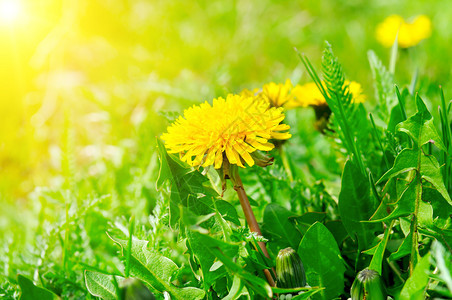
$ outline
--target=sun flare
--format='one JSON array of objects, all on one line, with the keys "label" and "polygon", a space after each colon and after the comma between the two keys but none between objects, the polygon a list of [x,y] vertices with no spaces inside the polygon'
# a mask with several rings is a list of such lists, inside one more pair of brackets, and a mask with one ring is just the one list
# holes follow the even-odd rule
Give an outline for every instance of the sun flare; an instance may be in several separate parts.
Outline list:
[{"label": "sun flare", "polygon": [[7,23],[11,23],[16,21],[19,17],[22,9],[20,1],[14,0],[2,0],[4,1],[0,1],[0,21]]}]

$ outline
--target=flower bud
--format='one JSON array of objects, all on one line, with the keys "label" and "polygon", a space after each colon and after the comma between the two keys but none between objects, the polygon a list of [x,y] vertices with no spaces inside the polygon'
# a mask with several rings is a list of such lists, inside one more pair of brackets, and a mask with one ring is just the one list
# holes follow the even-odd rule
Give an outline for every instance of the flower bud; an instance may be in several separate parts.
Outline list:
[{"label": "flower bud", "polygon": [[386,290],[383,282],[378,272],[366,268],[360,272],[358,274],[352,285],[351,292],[351,300],[386,300],[387,298]]},{"label": "flower bud", "polygon": [[304,287],[306,284],[306,278],[305,273],[302,262],[299,256],[291,247],[284,249],[280,250],[277,257],[276,262],[277,286],[281,288],[293,288]]}]

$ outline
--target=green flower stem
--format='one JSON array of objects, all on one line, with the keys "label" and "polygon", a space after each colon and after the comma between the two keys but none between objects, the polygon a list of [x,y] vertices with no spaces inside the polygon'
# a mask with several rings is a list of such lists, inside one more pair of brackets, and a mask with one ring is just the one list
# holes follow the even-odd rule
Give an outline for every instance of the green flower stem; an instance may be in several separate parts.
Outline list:
[{"label": "green flower stem", "polygon": [[[239,198],[242,209],[251,232],[254,232],[261,236],[262,234],[256,219],[243,186],[243,184],[237,170],[231,178],[234,185],[234,189],[235,189]],[[273,277],[268,269],[264,269],[264,274],[270,286],[275,287],[275,282]],[[259,245],[262,251],[267,258],[270,258],[268,251],[264,242],[258,242]]]}]

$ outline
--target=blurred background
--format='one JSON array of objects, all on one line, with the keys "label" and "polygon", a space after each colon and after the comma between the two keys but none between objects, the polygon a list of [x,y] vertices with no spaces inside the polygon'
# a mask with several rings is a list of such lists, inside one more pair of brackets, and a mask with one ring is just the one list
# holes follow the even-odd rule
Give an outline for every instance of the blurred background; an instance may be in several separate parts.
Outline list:
[{"label": "blurred background", "polygon": [[[452,94],[450,50],[452,35],[450,28],[452,1],[368,0],[307,0],[303,1],[241,0],[229,1],[103,0],[0,0],[0,197],[4,225],[8,212],[27,205],[28,195],[39,187],[69,188],[77,181],[100,193],[111,193],[111,185],[116,186],[116,193],[120,194],[123,181],[133,182],[134,174],[156,169],[153,164],[155,137],[160,135],[168,124],[169,112],[180,112],[191,105],[246,88],[254,88],[271,81],[283,82],[289,77],[294,84],[310,81],[293,48],[307,54],[318,70],[325,39],[329,41],[343,65],[348,78],[361,83],[368,98],[367,107],[374,105],[372,77],[367,59],[367,51],[373,48],[384,63],[388,64],[390,51],[375,40],[375,28],[386,16],[397,13],[407,18],[421,14],[430,16],[433,28],[432,36],[416,47],[401,51],[396,70],[396,82],[401,85],[409,84],[415,71],[419,71],[418,89],[435,104],[439,101],[437,86],[442,84],[449,99]],[[307,126],[312,123],[312,112],[293,114],[292,118],[308,118]],[[304,143],[303,132],[298,132],[299,137]]]}]

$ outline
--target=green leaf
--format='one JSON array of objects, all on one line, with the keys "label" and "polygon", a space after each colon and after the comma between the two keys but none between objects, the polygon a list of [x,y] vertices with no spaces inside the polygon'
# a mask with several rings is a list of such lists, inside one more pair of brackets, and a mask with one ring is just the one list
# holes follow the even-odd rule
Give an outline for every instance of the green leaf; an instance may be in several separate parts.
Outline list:
[{"label": "green leaf", "polygon": [[368,59],[370,64],[374,82],[375,89],[377,93],[379,104],[382,109],[385,116],[389,115],[391,108],[395,106],[396,102],[393,91],[393,86],[394,80],[392,75],[386,68],[381,61],[377,56],[374,51],[370,50],[368,52]]},{"label": "green leaf", "polygon": [[352,161],[348,160],[345,165],[342,176],[341,189],[339,196],[339,204],[338,204],[342,222],[348,233],[353,240],[357,239],[360,251],[370,247],[375,236],[374,233],[382,228],[380,225],[361,221],[368,221],[377,207],[377,204],[371,195],[369,182],[367,178],[363,176],[359,169],[354,165]]},{"label": "green leaf", "polygon": [[412,179],[408,186],[402,193],[400,197],[396,202],[397,206],[389,215],[381,219],[377,220],[372,220],[375,222],[379,222],[383,221],[392,220],[402,216],[407,216],[415,211],[415,209],[417,190],[419,184],[418,175],[416,178]]},{"label": "green leaf", "polygon": [[326,213],[318,212],[307,212],[300,216],[290,218],[292,219],[296,222],[296,226],[300,231],[303,234],[307,231],[310,226],[316,222],[323,222],[326,218]]},{"label": "green leaf", "polygon": [[[418,195],[418,191],[422,191],[424,184],[422,180],[428,181],[444,198],[452,206],[452,202],[443,181],[439,163],[433,155],[425,155],[419,147],[414,149],[405,149],[399,153],[394,162],[394,166],[383,175],[378,182],[381,182],[395,177],[401,174],[414,170],[416,171],[416,176],[412,178],[408,186],[397,201],[397,207],[388,216],[376,221],[390,220],[395,218],[413,213],[417,202],[423,209],[421,212],[425,216],[424,212],[430,211],[431,209],[425,206],[421,201],[422,195]],[[427,222],[427,218],[422,218],[422,220]]]},{"label": "green leaf", "polygon": [[377,272],[381,275],[382,275],[382,264],[384,256],[384,254],[389,238],[390,233],[392,229],[393,223],[393,221],[390,226],[386,229],[382,240],[377,245],[370,264],[368,269],[371,269]]},{"label": "green leaf", "polygon": [[325,226],[333,235],[338,245],[341,245],[348,235],[348,233],[344,226],[342,221],[338,220],[332,220],[334,221],[329,221],[325,222]]},{"label": "green leaf", "polygon": [[195,215],[205,215],[213,212],[213,200],[219,196],[216,192],[210,185],[209,180],[198,171],[192,169],[186,164],[182,162],[175,156],[167,153],[163,142],[159,139],[157,139],[158,150],[160,162],[160,168],[156,186],[158,190],[162,190],[165,186],[169,186],[170,192],[169,202],[170,218],[170,225],[175,226],[180,218],[180,204],[191,210]]},{"label": "green leaf", "polygon": [[224,219],[233,223],[238,226],[241,226],[240,221],[236,210],[234,206],[228,202],[223,200],[217,200],[215,203],[217,209],[221,215]]},{"label": "green leaf", "polygon": [[20,287],[21,291],[21,295],[19,299],[22,300],[37,300],[35,299],[44,300],[53,300],[58,298],[55,294],[48,290],[44,288],[34,285],[33,281],[24,276],[19,274],[18,277],[18,283]]},{"label": "green leaf", "polygon": [[408,148],[401,151],[395,159],[393,167],[389,170],[378,180],[377,184],[395,177],[400,174],[416,169],[418,165],[418,151]]},{"label": "green leaf", "polygon": [[115,279],[114,279],[113,275],[109,275],[93,271],[85,270],[85,280],[86,286],[89,292],[94,296],[99,297],[106,300],[113,299],[119,299],[118,294],[116,287],[113,283]]},{"label": "green leaf", "polygon": [[450,206],[448,202],[444,198],[437,190],[430,188],[423,188],[423,198],[430,202],[432,206],[433,210],[433,217],[435,225],[441,228],[446,227],[449,221],[451,213]]},{"label": "green leaf", "polygon": [[336,131],[343,143],[349,154],[359,167],[360,170],[364,175],[365,171],[364,165],[357,142],[360,142],[360,132],[355,129],[362,128],[367,125],[367,120],[364,116],[365,122],[363,123],[363,116],[368,115],[365,111],[364,106],[355,104],[352,100],[353,96],[349,90],[349,86],[345,84],[345,75],[337,57],[334,54],[330,44],[327,41],[323,52],[322,61],[322,66],[324,81],[328,91],[328,95],[325,99],[334,116],[333,119],[333,126],[336,121],[341,129]]},{"label": "green leaf", "polygon": [[269,238],[280,248],[291,247],[295,249],[297,248],[299,244],[301,239],[301,235],[294,225],[289,219],[295,215],[278,204],[271,203],[266,206],[264,213],[262,230],[265,232],[270,234]]},{"label": "green leaf", "polygon": [[405,282],[404,286],[401,291],[399,299],[402,300],[425,300],[425,295],[426,287],[428,283],[429,279],[430,258],[430,254],[426,254],[417,264],[410,278]]},{"label": "green leaf", "polygon": [[391,110],[387,127],[388,132],[392,134],[395,134],[396,130],[396,126],[401,122],[405,120],[402,111],[400,104],[396,104]]},{"label": "green leaf", "polygon": [[[130,262],[130,275],[139,279],[147,283],[157,290],[161,292],[167,291],[175,299],[201,299],[205,296],[205,292],[201,289],[189,287],[181,288],[172,285],[173,275],[178,269],[177,265],[171,260],[163,256],[157,252],[151,251],[147,249],[148,241],[133,239],[133,243],[131,249]],[[124,256],[127,256],[127,245],[128,241],[110,237],[114,241],[120,245]]]},{"label": "green leaf", "polygon": [[243,281],[241,280],[239,276],[234,276],[232,285],[231,287],[228,295],[221,300],[232,300],[239,299],[241,295],[245,295],[248,294],[248,291],[247,291]]},{"label": "green leaf", "polygon": [[422,150],[422,146],[430,142],[434,142],[437,147],[442,150],[447,152],[443,143],[434,126],[432,117],[421,98],[416,95],[416,101],[418,112],[407,120],[398,124],[397,130],[408,134],[416,144],[413,149],[405,149],[397,156],[393,167],[380,178],[379,182],[389,179],[411,170],[416,170],[423,180],[430,182],[441,194],[451,206],[452,202],[444,184],[438,161],[433,155],[425,155]]},{"label": "green leaf", "polygon": [[345,268],[335,239],[325,226],[320,223],[315,223],[308,229],[301,242],[298,251],[304,266],[308,285],[322,287],[326,288],[313,296],[313,299],[333,299],[342,293],[344,288],[344,276]]},{"label": "green leaf", "polygon": [[423,201],[420,201],[419,205],[418,216],[418,222],[420,226],[425,227],[432,227],[433,225],[433,210],[432,206],[428,203]]},{"label": "green leaf", "polygon": [[420,147],[431,141],[440,149],[447,152],[445,147],[440,136],[439,135],[433,122],[433,118],[422,99],[416,94],[416,103],[418,111],[415,115],[402,122],[397,125],[396,130],[403,132],[409,135],[418,145]]},{"label": "green leaf", "polygon": [[446,188],[444,184],[439,164],[436,158],[432,155],[426,156],[428,155],[421,155],[421,165],[422,179],[423,179],[431,183],[435,188],[444,198],[452,206],[452,201]]},{"label": "green leaf", "polygon": [[[226,275],[226,271],[223,265],[211,271],[212,267],[216,261],[216,257],[205,247],[204,240],[199,234],[196,234],[191,231],[187,231],[187,240],[189,248],[196,257],[201,268],[203,280],[204,289],[208,290],[215,281],[222,276]],[[232,251],[234,256],[238,250],[236,246],[231,246],[227,249],[223,249],[223,251]]]},{"label": "green leaf", "polygon": [[191,233],[203,244],[205,249],[223,263],[226,268],[246,284],[247,287],[262,296],[271,298],[273,294],[270,286],[265,280],[248,272],[240,265],[234,262],[233,258],[238,255],[239,245],[224,242],[195,231]]},{"label": "green leaf", "polygon": [[402,243],[399,247],[398,250],[390,255],[389,258],[390,261],[394,261],[399,259],[407,255],[410,255],[411,253],[412,233],[410,232],[404,239]]}]

